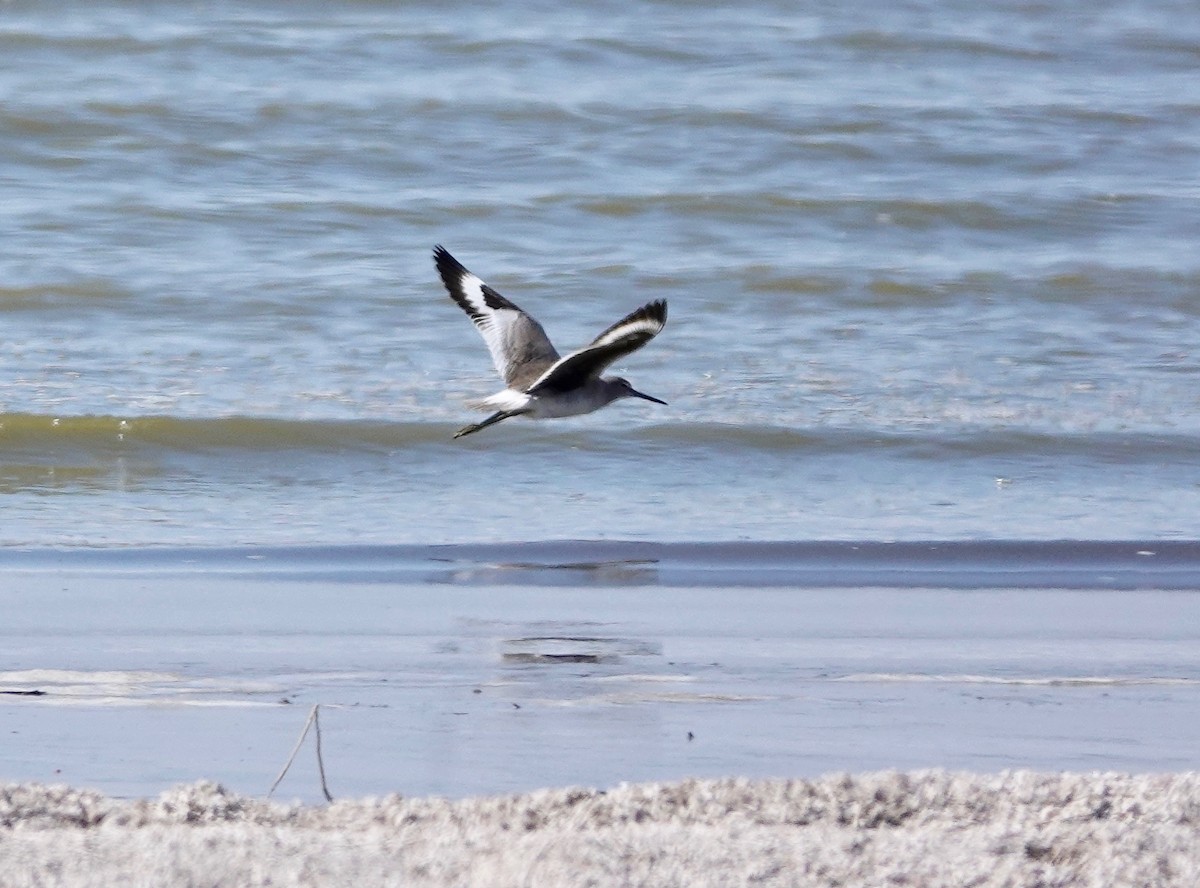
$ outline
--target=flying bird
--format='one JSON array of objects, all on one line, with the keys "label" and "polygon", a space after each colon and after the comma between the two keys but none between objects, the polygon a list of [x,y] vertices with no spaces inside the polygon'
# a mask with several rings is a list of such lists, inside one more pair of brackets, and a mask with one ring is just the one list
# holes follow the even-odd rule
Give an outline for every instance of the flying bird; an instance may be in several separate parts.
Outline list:
[{"label": "flying bird", "polygon": [[657,300],[638,308],[599,334],[590,344],[561,358],[538,321],[482,281],[439,245],[434,248],[435,265],[450,296],[469,316],[487,344],[496,369],[507,388],[478,402],[480,409],[495,411],[482,421],[460,429],[454,437],[459,438],[514,416],[545,419],[587,414],[621,398],[635,397],[663,405],[667,402],[638,391],[624,378],[599,376],[609,365],[642,347],[664,328],[667,316],[667,301]]}]

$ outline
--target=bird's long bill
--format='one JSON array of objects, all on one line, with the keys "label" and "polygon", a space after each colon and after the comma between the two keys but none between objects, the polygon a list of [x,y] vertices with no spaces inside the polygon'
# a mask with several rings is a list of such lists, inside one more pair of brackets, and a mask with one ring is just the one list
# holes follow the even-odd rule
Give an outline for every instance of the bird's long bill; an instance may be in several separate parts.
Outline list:
[{"label": "bird's long bill", "polygon": [[630,387],[628,392],[632,395],[640,398],[649,401],[662,405],[667,406],[667,402],[664,401],[657,398],[638,391]]}]

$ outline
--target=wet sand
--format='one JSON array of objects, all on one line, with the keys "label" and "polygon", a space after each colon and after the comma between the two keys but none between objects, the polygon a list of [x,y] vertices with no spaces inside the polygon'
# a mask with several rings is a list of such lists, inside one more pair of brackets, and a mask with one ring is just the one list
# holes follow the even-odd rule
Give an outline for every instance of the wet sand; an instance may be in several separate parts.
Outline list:
[{"label": "wet sand", "polygon": [[[66,783],[123,798],[146,798],[203,777],[251,798],[266,794],[314,705],[320,705],[328,783],[337,798],[407,796],[482,797],[552,787],[711,778],[782,779],[897,770],[1179,773],[1199,770],[1193,725],[1200,723],[1200,682],[1195,667],[1200,611],[1200,559],[1196,545],[1113,544],[691,545],[556,543],[482,547],[6,551],[0,554],[0,781]],[[279,797],[320,802],[310,740],[279,790]]]},{"label": "wet sand", "polygon": [[[1200,884],[1200,781],[1194,736],[1200,705],[1194,658],[1200,624],[1195,549],[1133,543],[1095,547],[783,547],[749,551],[631,548],[608,544],[410,552],[387,549],[5,553],[0,634],[0,734],[0,884],[5,888],[144,886],[627,886],[1189,886]],[[335,803],[322,804],[311,734],[279,788],[276,802],[263,801],[314,705],[320,707],[324,761]]]},{"label": "wet sand", "polygon": [[620,786],[609,791],[565,789],[465,800],[389,797],[316,806],[282,805],[236,796],[209,782],[178,787],[153,800],[120,801],[72,788],[19,783],[0,787],[0,868],[6,888],[163,885],[316,886],[453,885],[658,886],[760,885],[767,886],[903,885],[933,886],[1193,886],[1200,883],[1200,774],[1142,775],[1012,772],[990,775],[927,771],[829,776],[810,781],[718,780]]}]

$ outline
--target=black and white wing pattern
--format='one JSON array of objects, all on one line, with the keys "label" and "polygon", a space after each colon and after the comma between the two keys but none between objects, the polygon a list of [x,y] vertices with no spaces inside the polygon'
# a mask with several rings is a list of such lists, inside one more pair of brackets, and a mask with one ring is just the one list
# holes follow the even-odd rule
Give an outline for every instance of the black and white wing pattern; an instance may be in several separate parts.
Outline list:
[{"label": "black and white wing pattern", "polygon": [[539,323],[468,270],[439,244],[434,249],[434,258],[438,272],[451,298],[465,311],[481,334],[491,354],[496,370],[509,388],[520,391],[538,379],[559,359],[559,355]]},{"label": "black and white wing pattern", "polygon": [[531,395],[544,391],[567,391],[581,386],[587,379],[598,376],[611,364],[645,345],[664,328],[667,318],[667,304],[665,300],[657,300],[632,312],[602,332],[589,345],[570,354],[550,366],[526,391]]}]

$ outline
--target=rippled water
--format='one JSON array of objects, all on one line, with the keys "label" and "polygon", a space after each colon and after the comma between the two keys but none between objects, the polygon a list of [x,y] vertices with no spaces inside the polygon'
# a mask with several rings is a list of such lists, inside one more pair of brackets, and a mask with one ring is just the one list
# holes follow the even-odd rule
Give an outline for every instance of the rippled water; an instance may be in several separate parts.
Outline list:
[{"label": "rippled water", "polygon": [[[1200,176],[1200,104],[1194,87],[1200,20],[1188,2],[816,4],[542,4],[61,4],[14,1],[0,7],[0,369],[0,543],[39,545],[418,542],[583,538],[688,539],[1149,538],[1193,535],[1200,508]],[[670,407],[628,402],[555,426],[509,423],[460,442],[448,437],[472,417],[464,401],[497,389],[482,342],[440,288],[429,254],[437,242],[543,322],[562,349],[574,347],[649,298],[668,298],[672,317],[662,336],[617,369]]]}]

